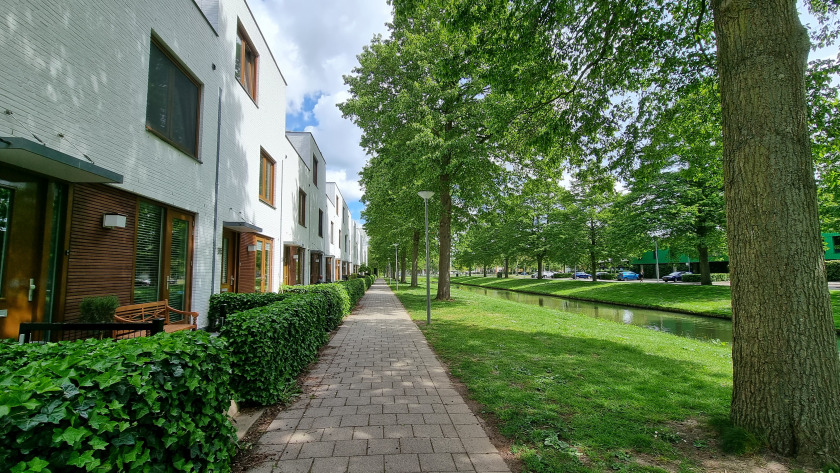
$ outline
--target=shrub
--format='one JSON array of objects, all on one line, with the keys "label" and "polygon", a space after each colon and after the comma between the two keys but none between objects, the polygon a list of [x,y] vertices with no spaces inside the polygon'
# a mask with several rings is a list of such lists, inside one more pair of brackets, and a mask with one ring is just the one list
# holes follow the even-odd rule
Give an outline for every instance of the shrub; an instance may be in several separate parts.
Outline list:
[{"label": "shrub", "polygon": [[571,273],[554,273],[552,277],[553,278],[570,278],[574,275]]},{"label": "shrub", "polygon": [[827,279],[829,281],[840,281],[840,260],[834,260],[825,262]]},{"label": "shrub", "polygon": [[369,289],[375,281],[375,276],[371,275],[366,275],[365,278],[366,288]]},{"label": "shrub", "polygon": [[167,472],[172,471],[227,471],[235,448],[235,431],[226,414],[232,394],[229,385],[230,367],[224,341],[203,332],[182,332],[119,341],[90,339],[52,344],[0,345],[0,464],[10,471],[67,471],[74,470]]},{"label": "shrub", "polygon": [[219,335],[228,341],[232,369],[231,384],[238,400],[266,405],[284,401],[288,398],[289,387],[293,385],[295,377],[314,359],[321,345],[327,341],[327,317],[328,297],[325,292],[310,291],[272,304],[229,315]]},{"label": "shrub", "polygon": [[326,311],[325,315],[326,319],[326,331],[334,330],[338,326],[345,315],[349,314],[351,309],[349,296],[347,290],[343,285],[336,283],[330,283],[328,284],[323,284],[304,286],[288,286],[284,287],[284,292],[295,294],[318,293],[324,294],[327,299]]},{"label": "shrub", "polygon": [[224,293],[214,294],[210,297],[208,315],[208,322],[211,329],[217,328],[218,320],[222,314],[223,306],[227,306],[227,315],[271,304],[285,299],[290,296],[285,293],[272,293]]},{"label": "shrub", "polygon": [[114,322],[114,317],[115,311],[120,305],[119,298],[115,295],[107,295],[107,296],[85,297],[79,305],[81,318],[82,322],[89,323],[110,323]]},{"label": "shrub", "polygon": [[[723,281],[729,281],[729,273],[711,273],[710,275],[712,282]],[[701,282],[701,274],[684,274],[681,278],[683,282]]]},{"label": "shrub", "polygon": [[597,274],[597,279],[602,280],[617,280],[618,276],[618,274],[617,273],[605,272],[598,272],[601,274]]},{"label": "shrub", "polygon": [[354,280],[342,281],[338,283],[344,286],[350,298],[350,302],[351,308],[354,308],[366,291],[367,287],[368,287],[364,280],[358,279],[352,279]]}]

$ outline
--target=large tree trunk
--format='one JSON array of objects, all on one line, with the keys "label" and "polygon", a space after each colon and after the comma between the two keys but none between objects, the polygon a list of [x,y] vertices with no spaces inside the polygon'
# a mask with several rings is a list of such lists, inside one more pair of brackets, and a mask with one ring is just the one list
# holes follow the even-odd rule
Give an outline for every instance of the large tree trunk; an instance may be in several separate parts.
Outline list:
[{"label": "large tree trunk", "polygon": [[452,204],[451,195],[451,183],[449,174],[440,174],[440,193],[441,211],[439,229],[440,248],[439,249],[439,273],[436,300],[450,300],[450,274],[449,274],[451,250],[451,208]]},{"label": "large tree trunk", "polygon": [[505,257],[504,262],[504,277],[507,278],[508,278],[509,268],[509,257]]},{"label": "large tree trunk", "polygon": [[737,425],[764,436],[772,449],[781,454],[815,458],[840,465],[840,369],[831,306],[824,270],[824,256],[819,231],[816,192],[807,123],[804,78],[809,45],[807,33],[799,21],[795,0],[713,0],[722,100],[724,176],[732,292],[733,328],[733,395],[730,418]]},{"label": "large tree trunk", "polygon": [[699,270],[701,277],[701,285],[712,285],[709,261],[708,247],[705,244],[701,243],[697,245],[699,260]]},{"label": "large tree trunk", "polygon": [[537,279],[542,279],[543,267],[543,257],[538,255],[537,260]]},{"label": "large tree trunk", "polygon": [[411,287],[418,287],[418,255],[419,251],[420,231],[415,229],[413,234],[412,251],[412,260],[411,283]]},{"label": "large tree trunk", "polygon": [[597,265],[596,256],[594,250],[593,250],[589,252],[590,259],[591,273],[591,278],[593,282],[597,281],[597,268],[596,263]]},{"label": "large tree trunk", "polygon": [[406,278],[407,270],[406,265],[407,253],[404,249],[400,254],[400,283],[407,283]]}]

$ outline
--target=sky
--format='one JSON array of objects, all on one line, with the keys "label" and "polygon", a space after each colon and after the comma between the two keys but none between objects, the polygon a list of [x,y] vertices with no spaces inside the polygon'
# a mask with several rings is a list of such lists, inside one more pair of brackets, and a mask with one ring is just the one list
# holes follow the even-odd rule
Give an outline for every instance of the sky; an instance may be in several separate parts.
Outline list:
[{"label": "sky", "polygon": [[326,161],[327,180],[336,182],[355,219],[360,220],[362,190],[358,185],[359,173],[368,158],[359,144],[362,131],[349,120],[343,118],[336,105],[350,97],[341,77],[351,72],[358,63],[356,57],[376,34],[387,35],[386,23],[391,21],[391,8],[385,0],[249,0],[249,5],[271,50],[287,82],[287,131],[311,131]]}]

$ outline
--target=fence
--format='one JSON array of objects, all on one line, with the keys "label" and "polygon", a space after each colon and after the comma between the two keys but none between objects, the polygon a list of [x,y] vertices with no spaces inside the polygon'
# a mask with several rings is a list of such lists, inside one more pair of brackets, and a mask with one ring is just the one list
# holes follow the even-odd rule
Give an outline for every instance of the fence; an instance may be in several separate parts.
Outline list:
[{"label": "fence", "polygon": [[164,331],[164,319],[160,318],[145,323],[20,323],[18,342],[23,343],[64,341],[88,338],[106,338],[123,339],[154,335]]}]

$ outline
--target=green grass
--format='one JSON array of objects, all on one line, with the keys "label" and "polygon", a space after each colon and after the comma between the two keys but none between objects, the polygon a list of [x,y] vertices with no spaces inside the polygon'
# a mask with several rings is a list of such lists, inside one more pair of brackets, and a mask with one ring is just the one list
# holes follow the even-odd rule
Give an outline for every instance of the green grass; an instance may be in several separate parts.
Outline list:
[{"label": "green grass", "polygon": [[[452,277],[452,283],[468,284],[491,288],[504,289],[550,295],[597,302],[605,302],[639,307],[659,309],[724,318],[731,318],[731,294],[729,286],[710,286],[667,284],[597,282],[585,281],[521,279],[511,278],[507,279],[476,277]],[[831,291],[831,296],[835,328],[840,331],[840,291]]]},{"label": "green grass", "polygon": [[[538,307],[454,289],[452,302],[433,302],[431,326],[420,325],[436,353],[449,365],[453,374],[466,384],[471,397],[483,405],[485,412],[498,420],[499,432],[514,441],[513,448],[529,472],[664,471],[636,461],[640,455],[666,461],[684,471],[696,471],[696,466],[674,446],[683,439],[668,423],[693,418],[703,421],[727,416],[732,388],[730,346],[682,338],[641,328]],[[401,286],[398,295],[414,320],[425,321],[425,289]]]}]

